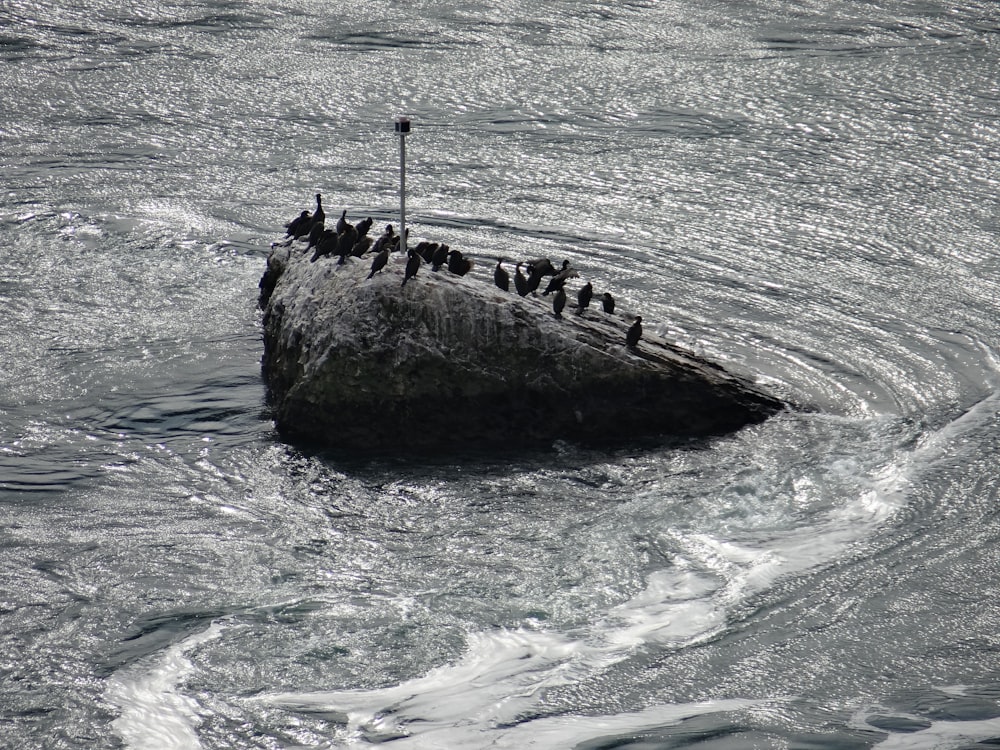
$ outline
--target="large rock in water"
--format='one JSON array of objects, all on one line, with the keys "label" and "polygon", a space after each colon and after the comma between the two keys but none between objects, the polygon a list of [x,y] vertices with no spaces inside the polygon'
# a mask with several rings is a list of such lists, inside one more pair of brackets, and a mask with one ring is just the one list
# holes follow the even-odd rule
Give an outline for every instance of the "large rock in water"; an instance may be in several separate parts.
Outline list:
[{"label": "large rock in water", "polygon": [[317,444],[337,452],[421,452],[442,447],[526,447],[563,440],[606,443],[660,435],[703,436],[725,433],[763,420],[785,406],[752,384],[647,333],[634,351],[623,344],[631,319],[592,308],[579,316],[570,304],[560,319],[552,314],[551,297],[520,297],[472,275],[461,277],[425,266],[402,287],[404,259],[396,253],[382,272],[367,280],[372,258],[349,258],[343,266],[328,256],[314,262],[296,245],[273,249],[261,285],[264,331],[263,370],[277,428],[286,439]]}]

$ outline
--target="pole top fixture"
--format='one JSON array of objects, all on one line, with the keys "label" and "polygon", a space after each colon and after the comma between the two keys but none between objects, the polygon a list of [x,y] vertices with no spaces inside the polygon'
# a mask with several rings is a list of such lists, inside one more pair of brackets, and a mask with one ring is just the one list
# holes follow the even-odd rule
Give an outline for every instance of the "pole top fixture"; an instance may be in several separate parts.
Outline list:
[{"label": "pole top fixture", "polygon": [[410,118],[403,116],[397,118],[395,125],[395,131],[399,133],[406,133],[410,132]]}]

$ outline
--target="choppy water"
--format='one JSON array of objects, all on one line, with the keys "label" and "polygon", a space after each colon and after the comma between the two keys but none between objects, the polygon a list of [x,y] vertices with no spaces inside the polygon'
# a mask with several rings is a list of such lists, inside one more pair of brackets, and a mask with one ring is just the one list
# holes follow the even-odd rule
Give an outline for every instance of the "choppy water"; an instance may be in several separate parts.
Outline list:
[{"label": "choppy water", "polygon": [[[0,10],[0,310],[0,560],[0,746],[56,748],[361,748],[388,741],[396,748],[958,748],[1000,742],[999,470],[1000,12],[993,2],[648,2],[330,3],[295,0],[153,3],[7,1]],[[257,282],[278,229],[322,190],[328,209],[395,221],[398,114],[409,114],[408,210],[413,236],[448,242],[479,259],[483,276],[495,256],[566,258],[661,333],[811,407],[711,443],[593,453],[569,445],[511,462],[443,456],[438,463],[344,462],[300,452],[275,440],[261,385]]]}]

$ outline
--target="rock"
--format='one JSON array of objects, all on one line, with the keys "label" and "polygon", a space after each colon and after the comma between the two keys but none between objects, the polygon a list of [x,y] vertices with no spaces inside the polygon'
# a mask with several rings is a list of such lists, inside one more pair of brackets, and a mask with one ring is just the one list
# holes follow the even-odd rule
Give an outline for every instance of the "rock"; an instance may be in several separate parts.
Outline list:
[{"label": "rock", "polygon": [[264,333],[263,371],[276,426],[285,439],[316,444],[336,452],[422,453],[446,447],[480,448],[550,446],[554,440],[608,443],[661,435],[691,437],[725,433],[765,419],[785,406],[751,383],[647,333],[634,351],[625,347],[625,333],[634,316],[596,312],[555,318],[549,300],[505,293],[484,279],[425,268],[403,288],[404,257],[394,252],[384,271],[367,280],[371,259],[349,257],[343,266],[326,257],[313,264],[297,245],[273,248],[260,286]]}]

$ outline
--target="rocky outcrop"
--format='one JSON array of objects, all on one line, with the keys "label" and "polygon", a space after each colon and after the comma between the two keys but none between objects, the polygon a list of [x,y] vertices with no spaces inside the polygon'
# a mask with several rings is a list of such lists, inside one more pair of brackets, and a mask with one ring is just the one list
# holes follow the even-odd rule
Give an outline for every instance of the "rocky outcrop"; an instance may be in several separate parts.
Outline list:
[{"label": "rocky outcrop", "polygon": [[397,252],[382,272],[367,280],[371,258],[349,258],[343,266],[328,256],[315,262],[294,246],[273,249],[261,285],[264,332],[263,370],[277,428],[287,440],[315,443],[336,452],[422,452],[450,446],[475,447],[550,445],[555,439],[607,443],[657,435],[702,436],[724,433],[765,419],[785,406],[750,383],[647,333],[634,351],[623,345],[630,318],[593,309],[578,316],[569,307],[561,319],[553,316],[550,298],[519,297],[479,278],[423,268],[402,287],[405,261]]}]

